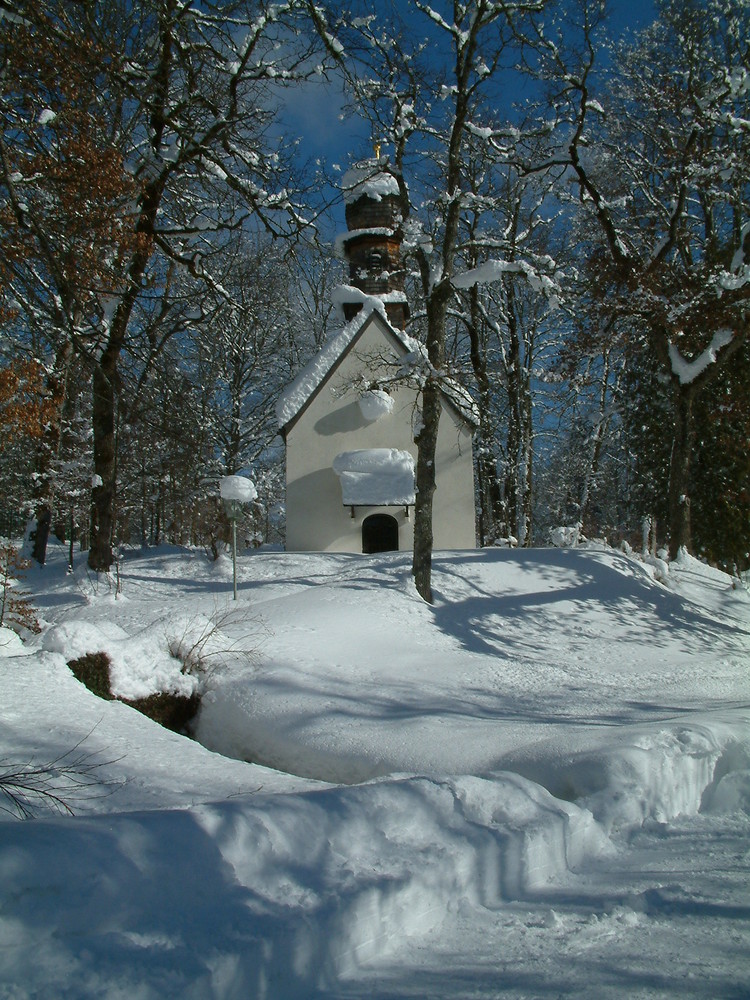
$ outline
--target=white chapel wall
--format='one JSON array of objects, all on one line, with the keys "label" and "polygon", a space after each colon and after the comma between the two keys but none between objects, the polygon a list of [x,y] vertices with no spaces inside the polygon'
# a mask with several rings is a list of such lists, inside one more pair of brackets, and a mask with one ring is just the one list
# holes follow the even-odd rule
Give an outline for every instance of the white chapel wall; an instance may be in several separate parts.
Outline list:
[{"label": "white chapel wall", "polygon": [[[373,513],[386,513],[396,518],[399,528],[399,550],[409,550],[413,544],[413,508],[395,507],[356,507],[352,510],[343,504],[340,480],[332,468],[335,457],[343,452],[357,449],[394,448],[410,452],[417,461],[412,429],[417,393],[404,386],[392,388],[393,410],[373,421],[366,420],[359,404],[357,377],[365,370],[369,379],[374,378],[366,359],[388,354],[395,360],[399,355],[377,320],[368,320],[356,343],[287,433],[287,550],[292,551],[319,551],[362,552],[362,520]],[[436,548],[473,548],[475,544],[473,470],[470,432],[454,413],[444,406],[438,439],[437,462],[438,488],[434,496],[433,527]]]}]

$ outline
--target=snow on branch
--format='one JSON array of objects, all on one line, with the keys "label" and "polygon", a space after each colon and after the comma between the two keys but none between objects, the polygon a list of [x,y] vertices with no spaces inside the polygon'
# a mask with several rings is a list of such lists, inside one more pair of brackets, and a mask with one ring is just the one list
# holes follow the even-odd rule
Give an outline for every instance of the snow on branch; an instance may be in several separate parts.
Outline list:
[{"label": "snow on branch", "polygon": [[461,289],[467,289],[479,284],[484,284],[500,280],[507,274],[515,274],[525,276],[533,290],[545,295],[554,309],[559,305],[559,288],[557,283],[551,276],[541,273],[526,261],[506,261],[493,259],[487,261],[478,267],[469,270],[455,276],[452,280],[454,287]]},{"label": "snow on branch", "polygon": [[682,385],[692,384],[711,364],[716,362],[718,353],[730,344],[734,337],[733,331],[727,328],[723,328],[716,331],[709,346],[697,357],[690,361],[686,360],[675,345],[670,342],[669,347],[669,354],[673,373]]},{"label": "snow on branch", "polygon": [[[494,148],[499,151],[505,151],[511,148],[512,144],[521,138],[521,131],[513,126],[506,126],[502,128],[484,127],[469,121],[465,127],[467,132],[476,138],[489,141]],[[507,142],[507,146],[503,144],[503,141]]]},{"label": "snow on branch", "polygon": [[457,26],[449,24],[443,17],[443,16],[427,3],[421,2],[421,0],[416,0],[415,6],[441,29],[452,35],[458,36],[461,34]]},{"label": "snow on branch", "polygon": [[735,291],[750,283],[750,222],[746,222],[741,231],[739,245],[733,256],[730,266],[730,271],[721,275],[718,280],[718,284],[726,291]]}]

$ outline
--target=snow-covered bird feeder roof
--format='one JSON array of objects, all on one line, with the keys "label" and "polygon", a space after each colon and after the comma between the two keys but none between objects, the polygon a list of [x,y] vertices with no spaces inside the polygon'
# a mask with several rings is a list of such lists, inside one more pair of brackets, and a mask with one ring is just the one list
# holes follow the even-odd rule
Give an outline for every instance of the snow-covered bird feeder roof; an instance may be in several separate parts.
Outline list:
[{"label": "snow-covered bird feeder roof", "polygon": [[253,482],[245,476],[233,475],[222,477],[220,481],[220,494],[223,500],[236,501],[243,503],[248,503],[257,498],[257,491]]},{"label": "snow-covered bird feeder roof", "polygon": [[384,160],[369,160],[358,163],[344,174],[341,184],[346,204],[352,204],[361,197],[366,196],[376,201],[380,201],[384,197],[399,194],[398,182],[392,174],[384,169]]},{"label": "snow-covered bird feeder roof", "polygon": [[409,452],[396,449],[378,448],[343,452],[335,457],[332,468],[341,480],[343,505],[348,506],[400,506],[413,505],[415,501],[414,460]]}]

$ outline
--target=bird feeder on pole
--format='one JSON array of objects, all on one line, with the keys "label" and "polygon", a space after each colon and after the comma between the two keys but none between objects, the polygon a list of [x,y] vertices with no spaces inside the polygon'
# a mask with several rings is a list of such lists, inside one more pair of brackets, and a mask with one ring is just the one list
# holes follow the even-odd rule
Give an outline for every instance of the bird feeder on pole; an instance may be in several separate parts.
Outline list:
[{"label": "bird feeder on pole", "polygon": [[253,482],[248,478],[237,475],[223,476],[220,482],[220,494],[232,527],[232,554],[233,576],[233,599],[237,600],[237,585],[236,544],[237,522],[241,515],[243,506],[253,501],[257,496],[257,491]]}]

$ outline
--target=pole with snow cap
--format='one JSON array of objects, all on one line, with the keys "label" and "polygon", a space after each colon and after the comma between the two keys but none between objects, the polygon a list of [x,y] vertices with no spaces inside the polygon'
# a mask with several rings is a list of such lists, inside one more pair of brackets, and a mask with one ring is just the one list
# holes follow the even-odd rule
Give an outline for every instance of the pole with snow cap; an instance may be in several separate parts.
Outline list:
[{"label": "pole with snow cap", "polygon": [[224,476],[220,481],[220,494],[225,506],[226,512],[232,526],[232,553],[233,575],[233,599],[237,600],[236,532],[237,521],[241,515],[243,505],[252,502],[257,496],[257,491],[253,482],[245,477],[236,475]]}]

